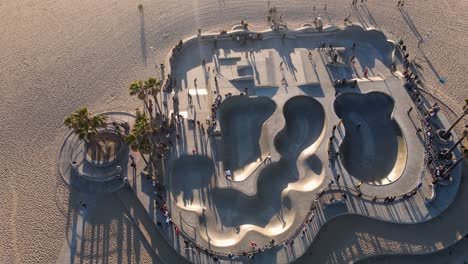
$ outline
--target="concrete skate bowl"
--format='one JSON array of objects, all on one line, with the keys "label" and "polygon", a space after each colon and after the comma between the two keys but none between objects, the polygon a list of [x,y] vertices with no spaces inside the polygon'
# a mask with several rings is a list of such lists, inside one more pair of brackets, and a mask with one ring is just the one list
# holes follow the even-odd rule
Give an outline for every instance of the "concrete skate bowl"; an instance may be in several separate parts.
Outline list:
[{"label": "concrete skate bowl", "polygon": [[[291,190],[306,192],[314,190],[324,178],[322,161],[314,154],[316,147],[322,142],[325,119],[325,113],[321,104],[312,97],[304,96],[297,96],[288,100],[283,107],[283,113],[285,120],[285,126],[279,131],[274,140],[276,150],[280,155],[279,160],[261,168],[258,176],[256,193],[248,195],[239,190],[218,188],[212,190],[214,201],[219,212],[227,211],[219,214],[224,225],[229,227],[246,225],[246,224],[264,227],[268,225],[270,220],[282,209],[284,196]],[[232,212],[232,204],[224,201],[235,201],[237,214]],[[289,205],[289,209],[294,206]]]},{"label": "concrete skate bowl", "polygon": [[325,121],[325,113],[321,104],[312,97],[304,96],[297,96],[288,100],[283,107],[283,112],[286,122],[285,127],[278,134],[275,139],[275,147],[282,157],[282,158],[295,160],[302,150],[316,142],[324,129]]},{"label": "concrete skate bowl", "polygon": [[[340,159],[345,169],[355,178],[365,183],[376,185],[382,185],[389,184],[398,180],[401,176],[406,165],[407,155],[407,149],[406,142],[401,129],[398,124],[393,118],[392,114],[395,106],[393,99],[389,95],[379,92],[372,92],[367,94],[347,93],[343,94],[337,97],[334,103],[334,108],[338,117],[342,119],[345,130],[345,136],[339,147]],[[339,127],[337,134],[341,133]]]},{"label": "concrete skate bowl", "polygon": [[220,106],[218,110],[218,115],[223,139],[222,150],[224,166],[224,170],[231,170],[234,176],[232,180],[241,180],[248,176],[245,171],[259,163],[267,154],[264,147],[262,148],[259,142],[263,127],[263,123],[276,111],[276,103],[272,100],[266,97],[259,97],[251,98],[247,96],[233,96],[226,99]]},{"label": "concrete skate bowl", "polygon": [[[304,221],[305,213],[304,208],[308,208],[309,203],[304,201],[304,193],[308,193],[317,189],[325,179],[325,172],[323,162],[314,153],[317,148],[323,140],[325,128],[325,112],[321,104],[312,97],[304,96],[297,96],[288,100],[283,107],[283,113],[285,120],[284,126],[276,135],[274,139],[274,146],[279,155],[279,160],[263,167],[258,176],[256,193],[252,195],[245,194],[242,190],[218,188],[212,189],[212,201],[224,229],[215,232],[217,221],[207,220],[207,225],[211,225],[210,232],[211,245],[224,247],[239,244],[247,244],[250,239],[255,237],[255,241],[268,243],[271,238],[278,240],[285,237]],[[234,227],[240,227],[237,233],[227,232]]]},{"label": "concrete skate bowl", "polygon": [[[254,240],[260,244],[267,244],[273,238],[277,241],[281,241],[292,235],[303,222],[307,214],[310,203],[310,199],[304,199],[304,195],[309,195],[318,188],[325,180],[324,162],[314,152],[323,140],[325,128],[325,114],[322,105],[312,97],[304,96],[296,96],[287,101],[283,107],[284,123],[271,133],[277,136],[269,139],[273,146],[271,150],[274,155],[276,161],[266,164],[262,162],[256,180],[254,193],[246,193],[244,189],[237,188],[245,182],[234,182],[227,186],[218,186],[215,179],[216,175],[215,163],[208,157],[195,155],[183,156],[174,162],[173,166],[170,186],[172,197],[177,205],[172,207],[174,219],[184,218],[181,224],[185,231],[191,232],[189,236],[193,238],[201,238],[196,241],[205,246],[209,245],[213,250],[225,252],[237,250],[248,244],[248,240]],[[264,125],[265,130],[269,128],[269,119]],[[276,120],[280,113],[276,113],[271,121]],[[206,205],[206,211],[201,210]]]}]

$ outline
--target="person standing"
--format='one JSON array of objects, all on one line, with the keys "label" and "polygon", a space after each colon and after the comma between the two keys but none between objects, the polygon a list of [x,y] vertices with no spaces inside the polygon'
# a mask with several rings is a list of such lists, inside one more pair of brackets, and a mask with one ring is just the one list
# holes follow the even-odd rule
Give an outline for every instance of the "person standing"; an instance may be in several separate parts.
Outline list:
[{"label": "person standing", "polygon": [[363,72],[364,77],[367,78],[368,76],[368,74],[369,70],[367,66]]},{"label": "person standing", "polygon": [[363,183],[361,180],[357,185],[356,188],[359,189]]},{"label": "person standing", "polygon": [[342,175],[338,173],[335,178],[336,182],[338,182],[341,176]]}]

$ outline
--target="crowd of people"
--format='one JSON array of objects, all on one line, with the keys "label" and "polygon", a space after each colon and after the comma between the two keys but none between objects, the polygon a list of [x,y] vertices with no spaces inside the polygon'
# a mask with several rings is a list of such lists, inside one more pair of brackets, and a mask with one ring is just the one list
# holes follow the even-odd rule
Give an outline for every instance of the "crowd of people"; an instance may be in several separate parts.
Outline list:
[{"label": "crowd of people", "polygon": [[[418,75],[411,71],[410,66],[411,65],[408,59],[409,53],[406,46],[402,40],[399,40],[398,44],[402,53],[404,54],[404,68],[403,75],[405,79],[405,86],[416,106],[421,123],[421,128],[417,128],[417,133],[422,133],[425,139],[425,160],[427,167],[431,174],[433,179],[432,184],[436,184],[440,181],[446,181],[450,176],[445,173],[446,166],[450,164],[439,155],[439,147],[434,141],[435,133],[433,127],[433,122],[437,119],[437,115],[440,110],[440,108],[437,102],[427,107],[424,103],[421,93],[420,85],[422,84],[421,80]],[[407,112],[409,115],[413,109],[411,106]]]}]

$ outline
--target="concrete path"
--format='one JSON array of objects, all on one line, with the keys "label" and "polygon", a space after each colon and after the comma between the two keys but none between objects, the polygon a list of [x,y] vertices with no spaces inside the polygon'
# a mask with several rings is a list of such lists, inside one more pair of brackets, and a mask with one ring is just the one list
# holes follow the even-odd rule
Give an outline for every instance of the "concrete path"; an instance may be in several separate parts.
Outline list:
[{"label": "concrete path", "polygon": [[428,254],[409,254],[383,255],[372,257],[367,258],[357,262],[359,264],[417,264],[432,263],[436,264],[455,263],[460,263],[460,264],[468,262],[468,238],[462,239],[454,245],[432,253]]},{"label": "concrete path", "polygon": [[[418,254],[437,251],[452,245],[468,234],[468,205],[466,201],[468,197],[468,179],[468,160],[463,163],[463,173],[459,191],[455,199],[446,210],[430,220],[416,224],[399,224],[373,220],[362,216],[344,215],[334,218],[323,226],[308,251],[297,263],[309,263],[313,262],[324,263],[348,263],[374,255],[409,254]],[[383,258],[389,261],[393,258],[378,257],[377,260]],[[447,260],[445,263],[452,263]],[[438,207],[434,203],[433,207]],[[373,263],[370,259],[368,263]]]},{"label": "concrete path", "polygon": [[56,263],[59,264],[70,263],[74,263],[75,258],[77,253],[79,253],[81,249],[81,244],[84,233],[86,222],[87,209],[81,209],[78,213],[73,223],[72,228],[68,232],[68,237],[71,239],[65,241],[62,247],[62,249],[57,259]]},{"label": "concrete path", "polygon": [[189,263],[184,258],[169,245],[148,215],[145,209],[130,189],[126,188],[117,191],[117,196],[124,205],[127,211],[132,218],[133,222],[136,224],[145,240],[154,251],[154,253],[157,258],[153,259],[153,263]]},{"label": "concrete path", "polygon": [[96,195],[94,194],[79,193],[72,191],[74,198],[76,194],[76,199],[86,204],[86,207],[81,206],[81,204],[74,208],[71,208],[71,219],[70,227],[67,231],[67,238],[64,242],[60,253],[58,257],[56,262],[57,264],[68,263],[74,263],[76,256],[80,254],[82,249],[82,246],[85,240],[85,232],[90,216],[90,212],[95,208],[96,200]]}]

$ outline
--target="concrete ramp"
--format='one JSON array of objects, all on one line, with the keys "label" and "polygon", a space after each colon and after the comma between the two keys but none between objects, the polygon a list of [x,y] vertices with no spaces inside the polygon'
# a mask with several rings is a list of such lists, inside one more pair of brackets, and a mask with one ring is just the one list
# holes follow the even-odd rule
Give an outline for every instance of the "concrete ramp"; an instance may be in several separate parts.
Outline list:
[{"label": "concrete ramp", "polygon": [[259,87],[277,87],[279,80],[277,80],[277,72],[279,69],[279,64],[276,66],[274,58],[272,51],[268,51],[265,57],[257,60],[256,63],[256,68],[258,76],[255,76],[255,85]]},{"label": "concrete ramp", "polygon": [[320,84],[315,70],[314,65],[313,59],[310,59],[308,55],[308,51],[302,50],[299,52],[291,55],[293,63],[298,70],[296,74],[297,81],[296,82],[297,86],[314,85],[318,85]]}]

